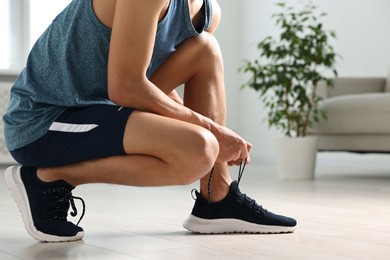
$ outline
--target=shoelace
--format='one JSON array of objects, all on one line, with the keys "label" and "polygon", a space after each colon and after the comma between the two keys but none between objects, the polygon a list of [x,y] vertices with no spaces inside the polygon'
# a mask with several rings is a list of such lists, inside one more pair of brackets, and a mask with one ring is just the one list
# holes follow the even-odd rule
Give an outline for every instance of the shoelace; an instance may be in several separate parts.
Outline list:
[{"label": "shoelace", "polygon": [[77,215],[77,209],[74,202],[74,199],[80,200],[82,204],[83,208],[82,214],[81,215],[76,225],[78,225],[84,216],[85,212],[85,204],[84,200],[80,197],[78,197],[71,195],[70,200],[71,205],[73,212],[70,213],[72,217],[78,216]]},{"label": "shoelace", "polygon": [[[268,210],[266,209],[264,209],[261,205],[257,204],[257,202],[256,201],[245,194],[244,193],[240,193],[242,194],[239,194],[240,201],[244,203],[251,208],[252,208],[259,212],[264,213]],[[238,178],[237,185],[239,185],[241,179],[247,162],[246,159],[244,164],[240,163]]]},{"label": "shoelace", "polygon": [[256,201],[245,194],[243,193],[242,193],[238,195],[239,197],[239,202],[246,205],[251,208],[260,213],[266,213],[267,211],[267,209],[263,208],[261,205],[257,204],[257,202]]},{"label": "shoelace", "polygon": [[66,220],[67,215],[69,207],[69,202],[72,209],[72,212],[70,212],[71,216],[73,217],[77,216],[78,212],[75,204],[74,199],[80,200],[82,204],[83,208],[82,214],[81,215],[76,225],[78,225],[84,216],[85,212],[85,203],[83,199],[79,197],[76,197],[72,195],[71,190],[68,189],[63,187],[58,187],[60,188],[55,188],[49,189],[44,192],[45,194],[52,195],[55,199],[55,208],[53,214],[55,219],[59,219]]},{"label": "shoelace", "polygon": [[238,177],[237,185],[238,183],[238,186],[240,182],[244,171],[245,167],[247,163],[247,159],[246,158],[243,164],[243,160],[241,160],[239,168]]},{"label": "shoelace", "polygon": [[[245,194],[243,193],[239,193],[241,194],[238,194],[239,201],[244,204],[258,212],[265,213],[268,211],[264,208],[256,202],[256,201]],[[239,167],[237,183],[237,186],[239,186],[245,167],[247,163],[247,159],[243,160],[245,161],[241,160]],[[208,204],[212,203],[211,202],[211,182],[212,176],[214,172],[214,166],[211,171],[209,176],[208,187]]]},{"label": "shoelace", "polygon": [[211,200],[211,182],[214,171],[214,166],[211,170],[209,177],[208,184],[208,203],[210,206]]},{"label": "shoelace", "polygon": [[[238,177],[238,181],[237,184],[239,185],[241,179],[246,165],[247,164],[247,160],[246,158],[243,162],[242,158],[240,162]],[[208,204],[212,203],[211,202],[211,184],[212,178],[214,171],[214,167],[213,167],[210,173],[208,183]]]}]

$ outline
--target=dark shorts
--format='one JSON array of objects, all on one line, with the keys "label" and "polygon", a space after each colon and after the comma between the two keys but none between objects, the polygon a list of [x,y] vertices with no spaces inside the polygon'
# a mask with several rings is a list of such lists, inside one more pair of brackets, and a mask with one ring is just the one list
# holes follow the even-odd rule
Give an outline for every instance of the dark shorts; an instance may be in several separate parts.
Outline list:
[{"label": "dark shorts", "polygon": [[26,146],[11,152],[16,161],[25,166],[34,167],[50,167],[67,165],[79,162],[112,156],[124,155],[123,139],[126,123],[133,109],[109,105],[96,105],[89,107],[75,108],[71,108],[62,113],[51,126],[48,132],[42,137],[36,141]]}]

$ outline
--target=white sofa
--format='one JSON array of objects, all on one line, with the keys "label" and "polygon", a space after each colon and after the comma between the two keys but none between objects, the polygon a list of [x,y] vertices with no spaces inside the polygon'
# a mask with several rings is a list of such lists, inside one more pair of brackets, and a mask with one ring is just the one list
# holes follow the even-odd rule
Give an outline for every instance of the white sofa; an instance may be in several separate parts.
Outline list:
[{"label": "white sofa", "polygon": [[318,147],[320,151],[340,151],[363,152],[390,152],[390,74],[388,78],[336,78],[334,88],[327,88],[323,85],[319,86],[319,94],[325,98],[320,104],[320,108],[327,112],[328,120],[322,120],[318,123],[314,124],[308,134],[318,136]]}]

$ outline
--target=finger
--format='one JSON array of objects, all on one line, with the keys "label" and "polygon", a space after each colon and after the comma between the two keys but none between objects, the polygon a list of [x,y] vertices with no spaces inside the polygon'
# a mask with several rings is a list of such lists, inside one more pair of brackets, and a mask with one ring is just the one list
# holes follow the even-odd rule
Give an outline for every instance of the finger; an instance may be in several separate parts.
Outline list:
[{"label": "finger", "polygon": [[249,157],[249,152],[246,145],[244,145],[243,147],[242,145],[240,156],[241,154],[240,159],[241,159],[243,160]]},{"label": "finger", "polygon": [[248,142],[246,142],[248,153],[250,153],[252,146],[252,144]]},{"label": "finger", "polygon": [[241,159],[242,155],[242,151],[240,150],[239,150],[233,154],[232,155],[232,156],[229,161],[236,161]]},{"label": "finger", "polygon": [[246,163],[249,164],[250,162],[250,157],[249,155],[246,159]]},{"label": "finger", "polygon": [[227,164],[230,166],[239,166],[240,164],[236,162],[232,162],[234,161],[230,162]]},{"label": "finger", "polygon": [[232,165],[239,166],[242,160],[240,159],[232,161],[228,162]]}]

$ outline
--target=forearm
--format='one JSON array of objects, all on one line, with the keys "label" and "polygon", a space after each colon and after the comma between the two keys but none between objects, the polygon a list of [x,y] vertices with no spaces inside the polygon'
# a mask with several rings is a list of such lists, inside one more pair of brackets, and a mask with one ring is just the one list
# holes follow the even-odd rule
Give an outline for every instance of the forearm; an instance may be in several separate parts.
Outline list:
[{"label": "forearm", "polygon": [[138,82],[126,83],[113,82],[109,87],[109,98],[115,103],[120,106],[129,107],[142,111],[153,113],[198,125],[207,129],[210,130],[214,129],[216,125],[212,120],[190,109],[181,104],[163,92],[149,80],[146,79]]},{"label": "forearm", "polygon": [[182,105],[184,104],[183,100],[182,99],[175,90],[172,91],[167,95],[176,102]]}]

